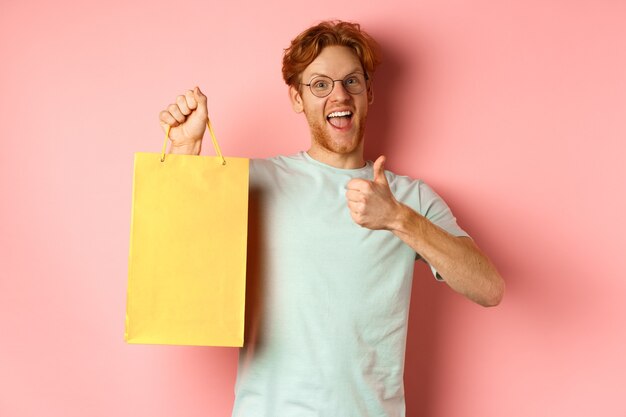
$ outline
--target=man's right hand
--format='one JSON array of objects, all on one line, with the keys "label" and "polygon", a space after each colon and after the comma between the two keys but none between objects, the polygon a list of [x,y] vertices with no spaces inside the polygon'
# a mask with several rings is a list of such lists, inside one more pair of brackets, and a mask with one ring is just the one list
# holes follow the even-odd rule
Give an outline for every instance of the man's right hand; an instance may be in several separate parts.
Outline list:
[{"label": "man's right hand", "polygon": [[208,116],[207,107],[207,98],[197,86],[193,91],[189,90],[176,98],[176,103],[170,105],[164,110],[160,112],[159,117],[160,123],[165,132],[168,125],[170,126],[169,136],[172,143],[170,149],[170,153],[177,154],[189,154],[198,155],[200,152],[202,140],[205,131]]}]

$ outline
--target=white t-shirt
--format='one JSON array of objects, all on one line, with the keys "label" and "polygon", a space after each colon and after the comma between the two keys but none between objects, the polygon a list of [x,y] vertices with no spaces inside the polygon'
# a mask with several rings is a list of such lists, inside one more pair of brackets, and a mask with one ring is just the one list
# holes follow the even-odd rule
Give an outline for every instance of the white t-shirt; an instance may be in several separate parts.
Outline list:
[{"label": "white t-shirt", "polygon": [[[350,216],[345,195],[347,182],[353,178],[373,179],[373,163],[359,169],[338,169],[314,160],[305,151],[292,156],[250,161],[250,235],[245,345],[240,351],[233,417],[399,417],[405,415],[403,379],[407,324],[415,252],[389,231],[374,231],[356,225]],[[385,171],[394,197],[454,235],[467,237],[442,199],[424,183]]]}]

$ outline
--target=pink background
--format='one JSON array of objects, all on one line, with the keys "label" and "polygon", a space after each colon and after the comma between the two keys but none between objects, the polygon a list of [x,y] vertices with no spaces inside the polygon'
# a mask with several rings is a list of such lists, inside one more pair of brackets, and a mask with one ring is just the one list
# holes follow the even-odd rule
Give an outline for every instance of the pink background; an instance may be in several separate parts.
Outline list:
[{"label": "pink background", "polygon": [[361,1],[274,2],[94,2],[72,1],[43,2],[4,0],[0,6],[0,123],[3,132],[0,153],[0,415],[13,417],[228,416],[232,405],[237,349],[126,345],[123,340],[133,152],[160,150],[162,135],[156,115],[186,89],[199,84],[209,96],[209,111],[225,155],[263,157],[307,149],[308,133],[304,117],[292,113],[280,74],[281,51],[300,30],[326,17],[357,20],[380,41],[388,54],[376,82],[376,98],[367,136],[368,158],[386,153],[390,170],[425,179],[450,203],[461,223],[495,262],[508,283],[503,304],[495,309],[479,308],[434,280],[424,265],[418,265],[413,292],[406,374],[408,417],[626,416],[626,303],[625,150],[626,130],[626,3],[621,1],[392,1],[369,5]]}]

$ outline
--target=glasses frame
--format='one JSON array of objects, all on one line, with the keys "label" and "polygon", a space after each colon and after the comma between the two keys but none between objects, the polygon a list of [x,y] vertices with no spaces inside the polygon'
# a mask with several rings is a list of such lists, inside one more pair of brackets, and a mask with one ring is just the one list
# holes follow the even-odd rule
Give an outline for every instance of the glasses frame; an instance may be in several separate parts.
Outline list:
[{"label": "glasses frame", "polygon": [[[342,79],[332,79],[331,77],[324,75],[317,75],[311,79],[309,83],[299,83],[300,85],[307,86],[311,92],[315,97],[322,98],[328,97],[333,91],[335,86],[335,83],[340,81],[345,91],[352,95],[358,95],[362,93],[367,89],[367,84],[369,80],[369,76],[365,73],[361,72],[354,72],[347,75]],[[363,90],[357,93],[351,93],[348,89],[344,83],[345,80],[357,74],[364,75],[365,82]],[[314,92],[312,87],[313,81],[318,78],[325,78],[332,81],[332,87],[326,95],[320,96]]]}]

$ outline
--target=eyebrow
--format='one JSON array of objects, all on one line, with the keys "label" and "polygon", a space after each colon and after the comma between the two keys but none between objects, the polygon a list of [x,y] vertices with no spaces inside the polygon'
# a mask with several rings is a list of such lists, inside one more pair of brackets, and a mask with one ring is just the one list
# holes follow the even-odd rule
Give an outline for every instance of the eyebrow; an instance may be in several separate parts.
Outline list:
[{"label": "eyebrow", "polygon": [[[321,76],[327,77],[333,79],[329,75],[321,73],[314,73],[310,75],[309,80],[310,80],[316,77]],[[362,69],[363,68],[359,68],[352,70],[353,71],[347,73],[344,77],[344,78],[349,75],[351,75],[355,73],[361,72],[364,74],[365,74]]]}]

